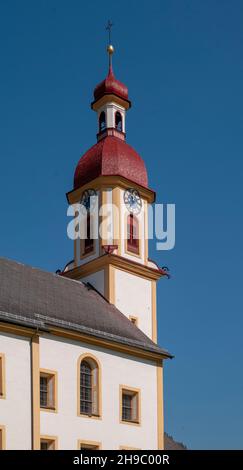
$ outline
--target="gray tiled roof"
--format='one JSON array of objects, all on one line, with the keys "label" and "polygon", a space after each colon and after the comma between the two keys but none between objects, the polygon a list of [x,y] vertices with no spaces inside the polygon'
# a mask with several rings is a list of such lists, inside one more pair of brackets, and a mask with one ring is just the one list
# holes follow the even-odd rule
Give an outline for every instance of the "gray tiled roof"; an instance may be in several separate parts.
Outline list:
[{"label": "gray tiled roof", "polygon": [[65,278],[59,275],[47,272],[21,264],[11,260],[0,258],[0,320],[32,327],[34,326],[48,331],[52,326],[56,326],[128,345],[135,346],[141,349],[162,354],[168,357],[172,357],[169,353],[155,344],[139,329],[128,320],[119,310],[109,303],[98,293],[93,289],[81,282]]}]

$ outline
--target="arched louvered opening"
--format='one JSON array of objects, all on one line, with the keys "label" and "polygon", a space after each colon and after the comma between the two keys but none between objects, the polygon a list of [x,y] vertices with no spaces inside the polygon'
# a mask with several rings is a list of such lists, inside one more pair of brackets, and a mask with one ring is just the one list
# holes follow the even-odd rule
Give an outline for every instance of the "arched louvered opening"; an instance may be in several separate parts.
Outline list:
[{"label": "arched louvered opening", "polygon": [[103,110],[100,114],[99,119],[99,132],[101,132],[105,130],[106,128],[106,115],[104,111]]},{"label": "arched louvered opening", "polygon": [[122,132],[122,118],[121,113],[117,111],[115,115],[115,127],[118,131]]}]

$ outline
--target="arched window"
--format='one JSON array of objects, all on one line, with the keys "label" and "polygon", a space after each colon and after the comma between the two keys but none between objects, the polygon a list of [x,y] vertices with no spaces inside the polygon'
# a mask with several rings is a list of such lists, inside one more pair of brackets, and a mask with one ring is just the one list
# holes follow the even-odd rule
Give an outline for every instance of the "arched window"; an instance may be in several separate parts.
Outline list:
[{"label": "arched window", "polygon": [[101,132],[105,130],[106,126],[106,116],[104,111],[103,110],[100,114],[99,119],[99,132]]},{"label": "arched window", "polygon": [[92,416],[99,416],[100,401],[99,397],[100,377],[100,369],[95,359],[89,356],[85,356],[84,358],[80,360],[79,371],[79,414],[83,415]]},{"label": "arched window", "polygon": [[129,214],[127,220],[127,245],[128,251],[133,252],[131,253],[139,254],[139,223],[137,218],[133,214]]},{"label": "arched window", "polygon": [[87,236],[84,241],[84,253],[82,254],[87,254],[93,251],[94,247],[94,240],[95,239],[91,238],[91,216],[89,210],[87,213]]},{"label": "arched window", "polygon": [[118,131],[122,132],[122,117],[120,112],[116,112],[115,117],[115,127]]}]

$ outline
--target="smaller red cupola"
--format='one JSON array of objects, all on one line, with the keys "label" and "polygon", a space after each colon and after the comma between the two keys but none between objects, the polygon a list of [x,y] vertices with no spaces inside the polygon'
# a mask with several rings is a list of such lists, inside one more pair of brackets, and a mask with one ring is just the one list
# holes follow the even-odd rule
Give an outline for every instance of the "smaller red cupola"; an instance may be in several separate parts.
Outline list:
[{"label": "smaller red cupola", "polygon": [[131,103],[128,97],[128,90],[127,86],[115,78],[112,65],[112,56],[114,49],[112,45],[107,46],[107,51],[109,55],[109,68],[107,77],[95,87],[94,92],[94,100],[91,105],[93,109],[97,108],[97,102],[103,98],[108,95],[113,95],[113,98],[117,98],[125,102],[123,106],[127,109],[131,107]]}]

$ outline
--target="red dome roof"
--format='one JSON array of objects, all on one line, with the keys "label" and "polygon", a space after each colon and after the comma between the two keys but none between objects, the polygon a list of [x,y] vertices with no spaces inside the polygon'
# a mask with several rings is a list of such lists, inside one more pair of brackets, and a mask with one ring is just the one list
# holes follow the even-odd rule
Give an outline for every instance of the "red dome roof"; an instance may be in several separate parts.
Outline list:
[{"label": "red dome roof", "polygon": [[136,151],[132,147],[122,140],[113,136],[107,136],[90,148],[80,159],[75,171],[74,180],[74,190],[100,176],[121,176],[141,186],[148,187],[148,179],[145,165],[142,159]]},{"label": "red dome roof", "polygon": [[122,83],[115,78],[112,67],[110,64],[108,75],[102,82],[97,85],[94,91],[94,96],[95,102],[106,94],[114,94],[127,101],[128,101],[128,88]]}]

